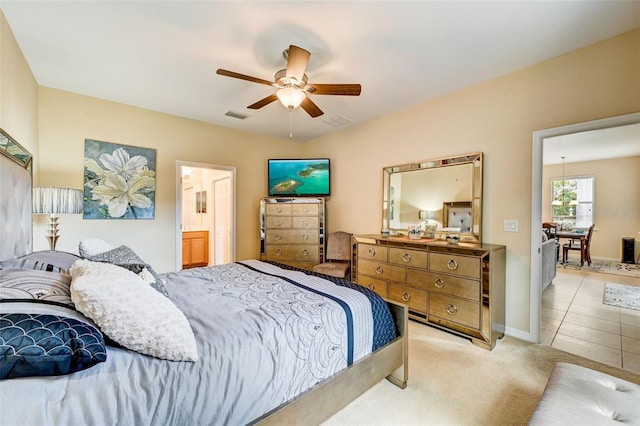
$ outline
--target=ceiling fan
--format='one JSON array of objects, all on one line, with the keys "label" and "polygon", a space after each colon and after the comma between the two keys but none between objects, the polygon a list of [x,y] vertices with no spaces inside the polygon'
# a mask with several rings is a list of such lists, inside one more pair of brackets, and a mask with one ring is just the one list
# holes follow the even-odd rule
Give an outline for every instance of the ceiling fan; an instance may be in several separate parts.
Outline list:
[{"label": "ceiling fan", "polygon": [[308,82],[308,77],[305,73],[311,54],[306,50],[291,44],[283,53],[283,57],[287,60],[287,67],[275,73],[274,82],[222,69],[217,69],[216,74],[236,78],[277,88],[276,92],[248,106],[249,109],[259,109],[279,99],[290,111],[299,106],[303,108],[311,117],[317,117],[325,113],[307,95],[334,95],[359,96],[361,92],[361,84],[313,84]]}]

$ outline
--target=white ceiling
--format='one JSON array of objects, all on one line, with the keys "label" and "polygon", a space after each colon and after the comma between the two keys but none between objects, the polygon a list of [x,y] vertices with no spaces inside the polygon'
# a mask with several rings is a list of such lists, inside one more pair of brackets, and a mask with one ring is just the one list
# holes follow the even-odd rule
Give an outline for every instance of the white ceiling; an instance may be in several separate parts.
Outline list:
[{"label": "white ceiling", "polygon": [[640,123],[588,131],[553,137],[544,139],[543,160],[543,165],[561,164],[563,155],[567,163],[635,156],[640,155]]},{"label": "white ceiling", "polygon": [[[45,86],[261,134],[284,138],[289,136],[289,112],[277,101],[257,111],[245,107],[273,92],[271,87],[214,74],[218,67],[268,80],[286,64],[280,53],[292,43],[312,52],[307,72],[311,83],[361,83],[361,97],[313,96],[313,100],[326,114],[312,120],[301,108],[293,111],[293,139],[300,141],[316,138],[335,130],[366,121],[517,70],[610,37],[640,27],[640,1],[628,1],[362,1],[34,1],[0,0],[0,6],[39,85]],[[243,121],[223,115],[228,110],[250,116]],[[326,122],[347,122],[335,127]]]}]

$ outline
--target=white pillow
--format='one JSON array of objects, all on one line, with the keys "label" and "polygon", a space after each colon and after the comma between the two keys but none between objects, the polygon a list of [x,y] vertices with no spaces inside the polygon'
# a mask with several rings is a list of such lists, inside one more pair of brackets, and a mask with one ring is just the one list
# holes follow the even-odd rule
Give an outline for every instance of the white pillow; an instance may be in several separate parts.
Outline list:
[{"label": "white pillow", "polygon": [[112,250],[116,247],[104,240],[99,238],[85,238],[80,241],[79,246],[79,252],[80,256],[87,258],[102,253]]},{"label": "white pillow", "polygon": [[113,264],[83,260],[76,260],[71,269],[71,298],[77,309],[96,323],[104,333],[116,342],[129,349],[159,358],[177,361],[194,361],[198,359],[196,341],[189,323],[184,314],[167,298],[148,285],[135,273]]}]

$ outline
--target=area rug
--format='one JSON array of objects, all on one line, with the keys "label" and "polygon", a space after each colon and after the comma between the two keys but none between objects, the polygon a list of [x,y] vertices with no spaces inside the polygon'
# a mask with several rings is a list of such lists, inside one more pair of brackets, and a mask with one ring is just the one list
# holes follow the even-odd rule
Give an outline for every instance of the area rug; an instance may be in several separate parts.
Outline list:
[{"label": "area rug", "polygon": [[585,270],[583,271],[604,273],[618,275],[631,276],[640,278],[640,264],[630,264],[602,259],[598,259],[592,258],[592,262],[590,266],[586,262],[581,267],[580,263],[579,256],[573,257],[570,253],[567,263],[563,264],[559,261],[558,266],[566,269]]},{"label": "area rug", "polygon": [[636,310],[640,310],[640,287],[613,283],[605,283],[605,287],[603,303],[607,305]]}]

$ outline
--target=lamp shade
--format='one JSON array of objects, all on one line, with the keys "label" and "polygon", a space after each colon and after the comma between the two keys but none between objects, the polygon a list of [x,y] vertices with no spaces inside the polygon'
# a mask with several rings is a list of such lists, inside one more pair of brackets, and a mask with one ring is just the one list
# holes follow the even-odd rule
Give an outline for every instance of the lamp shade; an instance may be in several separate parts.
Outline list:
[{"label": "lamp shade", "polygon": [[33,189],[33,214],[48,214],[52,215],[63,214],[78,214],[83,212],[83,190],[67,188],[47,187],[37,187]]},{"label": "lamp shade", "polygon": [[294,109],[300,106],[300,105],[305,98],[306,97],[305,93],[301,90],[290,87],[286,87],[278,90],[276,95],[283,105],[289,109]]}]

